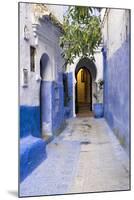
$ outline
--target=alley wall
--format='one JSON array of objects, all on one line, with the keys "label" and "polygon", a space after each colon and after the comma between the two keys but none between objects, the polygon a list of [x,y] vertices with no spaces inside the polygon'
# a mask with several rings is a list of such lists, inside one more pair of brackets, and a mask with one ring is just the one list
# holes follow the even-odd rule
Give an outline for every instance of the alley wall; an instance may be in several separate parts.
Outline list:
[{"label": "alley wall", "polygon": [[[62,21],[61,16],[63,16],[64,11],[64,7],[60,6],[61,7],[51,5],[49,10],[49,6],[45,5],[45,7],[40,7],[41,4],[21,3],[19,5],[20,20],[19,29],[19,47],[20,45],[19,53],[20,57],[19,62],[19,72],[20,82],[19,86],[20,102],[20,134],[22,137],[31,134],[39,137],[45,134],[53,135],[55,133],[63,126],[64,122],[64,108],[63,101],[64,103],[63,88],[63,67],[64,61],[61,55],[61,50],[59,46],[59,38],[61,34],[61,28],[53,24],[49,17],[49,13],[55,14],[57,22]],[[48,57],[48,62],[45,67],[45,71],[42,78],[40,68],[41,58],[45,53]],[[31,68],[31,59],[34,60],[34,69]],[[31,56],[31,46],[33,50],[33,54]],[[41,99],[42,97],[43,104],[41,104]],[[41,93],[42,89],[44,91]]]},{"label": "alley wall", "polygon": [[129,90],[130,76],[130,22],[130,11],[122,9],[106,9],[105,15],[102,22],[102,29],[104,46],[103,50],[104,66],[104,115],[108,123],[118,138],[121,144],[126,150],[129,154],[129,136],[130,132],[129,127],[130,113],[129,108],[130,94]]}]

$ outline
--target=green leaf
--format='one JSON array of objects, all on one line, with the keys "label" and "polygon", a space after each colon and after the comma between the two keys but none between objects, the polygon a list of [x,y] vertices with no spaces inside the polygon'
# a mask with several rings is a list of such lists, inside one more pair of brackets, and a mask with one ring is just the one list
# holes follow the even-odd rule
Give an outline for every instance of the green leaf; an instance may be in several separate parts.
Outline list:
[{"label": "green leaf", "polygon": [[63,50],[64,53],[62,55],[68,62],[70,64],[72,63],[76,56],[87,56],[90,58],[94,59],[94,54],[95,50],[99,45],[101,41],[101,34],[100,21],[100,17],[94,16],[93,13],[93,8],[89,7],[71,6],[70,6],[67,14],[64,18],[63,26],[64,32],[60,39],[60,45]]}]

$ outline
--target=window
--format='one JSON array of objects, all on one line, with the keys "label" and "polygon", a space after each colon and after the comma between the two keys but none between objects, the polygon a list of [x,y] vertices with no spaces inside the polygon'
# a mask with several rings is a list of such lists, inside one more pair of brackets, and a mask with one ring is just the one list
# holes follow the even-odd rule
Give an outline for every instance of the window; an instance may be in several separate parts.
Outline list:
[{"label": "window", "polygon": [[32,72],[35,72],[35,57],[36,49],[32,46],[30,46],[30,68]]}]

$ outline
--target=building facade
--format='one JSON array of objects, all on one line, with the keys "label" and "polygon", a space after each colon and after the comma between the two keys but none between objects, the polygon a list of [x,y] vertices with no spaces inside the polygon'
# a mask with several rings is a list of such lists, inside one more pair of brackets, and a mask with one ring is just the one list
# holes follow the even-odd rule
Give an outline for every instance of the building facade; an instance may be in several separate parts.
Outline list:
[{"label": "building facade", "polygon": [[[54,8],[49,9],[49,6],[40,4],[20,3],[19,6],[20,20],[19,43],[20,49],[19,72],[20,82],[19,86],[20,92],[20,173],[20,180],[23,180],[42,159],[46,157],[46,153],[45,148],[46,144],[46,140],[51,139],[62,130],[65,124],[64,110],[64,84],[63,78],[64,71],[63,69],[64,61],[61,56],[61,50],[59,46],[59,38],[62,33],[61,24],[63,19],[62,18],[64,14],[64,8],[61,6],[54,6]],[[51,9],[55,14],[54,16],[51,11]],[[60,9],[60,14],[55,15],[59,12]]]},{"label": "building facade", "polygon": [[129,140],[130,136],[129,134],[130,130],[129,129],[130,113],[129,109],[130,93],[130,39],[130,11],[123,9],[103,9],[102,14],[103,12],[102,19],[102,30],[104,46],[103,50],[104,66],[104,82],[105,80],[104,87],[104,116],[112,129],[118,138],[120,142],[125,148],[129,154],[129,145],[130,141]]}]

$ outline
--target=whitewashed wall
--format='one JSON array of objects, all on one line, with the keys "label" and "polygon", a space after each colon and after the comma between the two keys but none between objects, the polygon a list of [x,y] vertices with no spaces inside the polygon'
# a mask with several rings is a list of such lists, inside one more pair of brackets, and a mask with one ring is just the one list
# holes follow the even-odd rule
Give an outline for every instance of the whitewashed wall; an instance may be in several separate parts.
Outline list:
[{"label": "whitewashed wall", "polygon": [[[105,11],[105,16],[103,13],[104,11],[102,11],[102,16],[103,16],[102,23],[102,29],[104,44],[107,44],[107,55],[109,59],[116,51],[116,50],[120,48],[123,43],[126,39],[128,34],[129,34],[129,14],[128,10],[122,9],[108,9],[106,10]],[[126,28],[127,25],[127,30]]]},{"label": "whitewashed wall", "polygon": [[100,79],[103,79],[103,58],[101,50],[102,50],[102,46],[100,46],[96,51],[95,56],[94,54],[95,59],[95,63],[97,70],[97,74],[95,82],[96,82]]},{"label": "whitewashed wall", "polygon": [[[61,50],[59,46],[59,32],[55,26],[48,24],[44,23],[40,24],[39,20],[35,25],[35,21],[33,17],[33,4],[24,3],[20,3],[20,61],[19,65],[20,73],[20,104],[23,105],[30,105],[32,106],[39,105],[39,101],[40,79],[40,59],[43,53],[47,53],[50,59],[49,66],[48,64],[45,80],[53,81],[51,80],[57,80],[58,76],[57,77],[58,72],[62,71],[63,61],[60,54]],[[30,69],[30,45],[34,46],[36,48],[35,65],[35,72],[31,72]],[[23,70],[24,68],[28,69],[28,83],[27,87],[24,87],[23,80]],[[25,25],[27,26],[28,30],[29,39],[27,40],[24,39],[24,29]],[[55,9],[55,13],[59,11]],[[56,7],[51,5],[51,8]],[[61,10],[60,10],[60,14],[62,15]],[[37,27],[39,27],[38,29],[37,31]]]},{"label": "whitewashed wall", "polygon": [[104,43],[106,55],[105,68],[104,74],[105,78],[104,105],[104,115],[110,127],[113,131],[128,154],[129,154],[129,146],[130,142],[129,140],[130,128],[129,123],[130,109],[129,104],[130,106],[130,29],[129,25],[130,15],[130,10],[122,9],[107,9],[105,15],[102,25],[102,30],[104,38]]},{"label": "whitewashed wall", "polygon": [[[30,4],[22,3],[20,3],[20,67],[20,104],[23,105],[38,105],[39,103],[38,91],[39,89],[39,82],[36,81],[36,75],[38,70],[37,63],[36,64],[36,72],[30,72],[30,45],[35,45],[35,40],[32,29],[31,17],[32,10],[31,10],[32,8]],[[23,82],[23,70],[24,68],[28,69],[28,85],[25,89]],[[24,39],[24,29],[25,25],[27,26],[28,30],[29,39],[27,40]],[[29,95],[30,94],[32,95]]]}]

